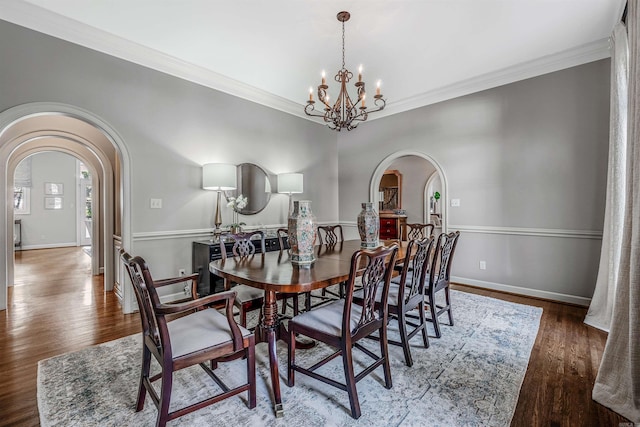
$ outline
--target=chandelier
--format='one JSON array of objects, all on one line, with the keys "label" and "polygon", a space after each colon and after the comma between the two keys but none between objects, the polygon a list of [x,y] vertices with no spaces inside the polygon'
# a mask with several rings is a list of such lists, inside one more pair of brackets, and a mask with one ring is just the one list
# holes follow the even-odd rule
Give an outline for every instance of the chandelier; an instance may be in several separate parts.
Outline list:
[{"label": "chandelier", "polygon": [[359,122],[366,121],[369,113],[380,111],[385,107],[386,103],[380,92],[380,81],[378,81],[374,101],[376,108],[371,110],[366,107],[366,95],[365,84],[362,80],[362,65],[359,69],[358,80],[355,84],[357,92],[357,100],[353,102],[347,90],[347,84],[353,77],[353,73],[345,68],[345,22],[351,18],[349,12],[343,11],[337,14],[338,21],[342,22],[342,67],[334,77],[335,81],[340,84],[340,90],[337,99],[332,106],[329,102],[328,88],[324,71],[323,70],[321,84],[317,87],[318,99],[324,106],[324,112],[316,111],[314,106],[313,89],[309,90],[309,99],[304,109],[305,113],[310,116],[322,117],[331,129],[339,131],[345,128],[349,131],[356,128]]}]

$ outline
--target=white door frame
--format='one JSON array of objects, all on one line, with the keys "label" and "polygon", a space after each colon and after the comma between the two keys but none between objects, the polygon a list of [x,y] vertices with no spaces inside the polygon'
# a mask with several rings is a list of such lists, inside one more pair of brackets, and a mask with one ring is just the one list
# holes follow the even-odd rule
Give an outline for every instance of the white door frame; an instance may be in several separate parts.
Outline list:
[{"label": "white door frame", "polygon": [[416,156],[424,159],[430,162],[435,168],[437,173],[440,175],[442,187],[442,201],[443,199],[441,214],[442,228],[442,232],[446,233],[448,226],[448,212],[446,200],[447,200],[448,188],[447,178],[442,167],[434,158],[427,154],[422,152],[411,150],[402,150],[391,154],[383,159],[376,168],[371,178],[370,185],[370,191],[369,202],[377,202],[379,184],[385,171],[398,158],[406,156]]},{"label": "white door frame", "polygon": [[[13,185],[13,174],[18,162],[28,155],[41,150],[43,146],[64,151],[89,163],[93,162],[96,175],[94,179],[100,180],[94,190],[104,188],[101,195],[96,194],[95,200],[103,203],[99,210],[104,214],[102,251],[104,258],[104,273],[105,289],[111,289],[114,282],[113,219],[114,215],[113,184],[113,171],[109,157],[99,146],[90,141],[63,129],[30,129],[29,134],[13,135],[14,125],[25,120],[44,115],[61,115],[75,119],[95,127],[113,146],[120,161],[122,200],[121,231],[122,245],[126,248],[130,248],[132,243],[131,226],[130,156],[126,145],[115,129],[98,116],[86,110],[66,104],[47,102],[40,102],[17,106],[0,113],[0,188],[4,188],[6,209],[0,209],[0,224],[5,224],[0,229],[0,240],[5,242],[0,248],[5,253],[0,255],[0,277],[4,277],[4,282],[0,284],[0,310],[7,309],[7,285],[14,282],[13,208],[12,201],[13,195],[9,190]],[[123,311],[128,314],[134,311],[135,303],[131,286],[123,286]],[[65,140],[57,143],[51,137]],[[44,138],[41,142],[38,138]]]}]

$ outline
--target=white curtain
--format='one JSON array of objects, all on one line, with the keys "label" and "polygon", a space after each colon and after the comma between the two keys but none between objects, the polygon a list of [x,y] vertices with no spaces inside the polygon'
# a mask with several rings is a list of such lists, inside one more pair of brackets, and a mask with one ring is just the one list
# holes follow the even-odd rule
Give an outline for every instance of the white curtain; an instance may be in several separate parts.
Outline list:
[{"label": "white curtain", "polygon": [[599,270],[594,293],[586,318],[585,323],[608,332],[612,316],[616,285],[618,278],[623,233],[622,226],[624,218],[626,167],[627,132],[628,68],[628,53],[627,30],[623,23],[618,23],[611,36],[612,50],[611,74],[610,118],[608,173],[606,197],[605,216]]},{"label": "white curtain", "polygon": [[629,0],[627,17],[629,50],[629,78],[627,164],[625,187],[625,199],[620,262],[614,300],[612,321],[604,352],[592,395],[594,400],[612,409],[635,423],[640,423],[640,84],[640,60],[638,26],[640,22],[640,12],[638,8],[638,0]]}]

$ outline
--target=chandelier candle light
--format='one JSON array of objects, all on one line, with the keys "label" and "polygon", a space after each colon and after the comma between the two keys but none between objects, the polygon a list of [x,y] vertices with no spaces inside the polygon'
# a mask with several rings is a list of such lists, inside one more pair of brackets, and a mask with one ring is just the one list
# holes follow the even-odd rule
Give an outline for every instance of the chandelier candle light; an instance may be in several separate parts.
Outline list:
[{"label": "chandelier candle light", "polygon": [[365,84],[362,78],[362,66],[359,67],[358,80],[355,84],[357,91],[357,99],[354,103],[349,96],[346,85],[353,77],[353,73],[346,69],[345,64],[345,31],[344,23],[350,19],[350,12],[342,11],[337,14],[338,21],[342,22],[342,69],[338,71],[334,78],[341,86],[336,102],[332,105],[329,104],[329,96],[327,92],[326,76],[323,70],[321,84],[317,87],[319,100],[324,106],[324,113],[316,112],[313,97],[313,89],[310,87],[309,99],[304,110],[307,115],[322,117],[331,129],[338,131],[344,128],[351,130],[356,128],[359,122],[367,120],[369,113],[379,111],[385,107],[386,103],[380,92],[380,81],[377,82],[376,93],[373,98],[376,109],[371,110],[367,109],[365,100],[366,96]]}]

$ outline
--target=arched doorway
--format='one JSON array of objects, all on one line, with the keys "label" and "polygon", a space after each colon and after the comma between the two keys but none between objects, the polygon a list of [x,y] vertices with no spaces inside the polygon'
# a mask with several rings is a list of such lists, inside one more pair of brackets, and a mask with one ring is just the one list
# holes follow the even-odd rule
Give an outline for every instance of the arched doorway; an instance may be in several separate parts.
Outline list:
[{"label": "arched doorway", "polygon": [[[99,206],[95,213],[101,217],[94,227],[96,237],[95,252],[100,255],[96,257],[104,271],[104,289],[110,290],[114,282],[114,223],[118,222],[123,246],[131,247],[130,220],[130,158],[123,140],[111,126],[92,113],[70,105],[55,103],[33,103],[15,107],[0,113],[0,183],[5,189],[6,210],[0,210],[0,222],[6,225],[0,229],[0,241],[5,242],[0,248],[4,253],[0,255],[0,277],[6,278],[0,289],[0,309],[7,309],[7,287],[14,281],[13,249],[13,194],[7,190],[12,187],[15,168],[21,160],[30,155],[42,151],[62,151],[81,159],[94,173],[94,185]],[[132,312],[135,305],[131,289],[123,286],[123,309],[125,313]],[[114,183],[118,183],[121,203],[116,211]]]},{"label": "arched doorway", "polygon": [[415,156],[423,159],[432,164],[440,178],[442,191],[441,192],[442,202],[440,211],[442,227],[442,232],[446,233],[448,224],[448,212],[446,204],[448,187],[446,176],[442,167],[436,160],[427,154],[418,151],[408,150],[403,150],[391,154],[381,161],[376,168],[371,178],[370,185],[370,201],[375,202],[378,198],[378,193],[380,181],[384,173],[392,164],[395,160],[408,156]]}]

